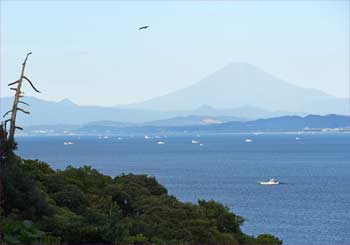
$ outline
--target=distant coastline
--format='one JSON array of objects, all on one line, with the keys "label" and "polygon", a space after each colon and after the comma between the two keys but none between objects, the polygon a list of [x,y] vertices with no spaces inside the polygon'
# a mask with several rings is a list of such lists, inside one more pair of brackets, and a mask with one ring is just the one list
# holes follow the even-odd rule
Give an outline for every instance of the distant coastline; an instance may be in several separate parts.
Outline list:
[{"label": "distant coastline", "polygon": [[[203,134],[238,133],[264,134],[287,133],[294,134],[317,133],[350,133],[350,116],[334,115],[318,116],[320,115],[310,115],[305,117],[295,116],[285,116],[265,119],[261,119],[250,121],[236,121],[203,125],[198,121],[198,125],[185,125],[173,126],[159,125],[150,123],[130,124],[121,124],[117,122],[104,121],[98,122],[94,122],[81,125],[67,125],[63,124],[55,125],[35,125],[26,127],[23,132],[18,132],[18,136],[83,136],[106,135],[110,136],[129,135],[143,135],[148,134],[152,135],[193,134],[199,133]],[[171,118],[166,121],[171,124]],[[177,122],[180,123],[176,117]],[[184,118],[184,125],[186,119]]]}]

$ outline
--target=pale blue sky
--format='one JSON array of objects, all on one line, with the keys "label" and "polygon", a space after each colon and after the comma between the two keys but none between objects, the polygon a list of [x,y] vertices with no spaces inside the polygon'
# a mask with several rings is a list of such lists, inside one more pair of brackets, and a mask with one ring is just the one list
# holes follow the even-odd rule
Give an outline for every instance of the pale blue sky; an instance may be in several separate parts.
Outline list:
[{"label": "pale blue sky", "polygon": [[[27,74],[43,92],[38,98],[58,100],[68,97],[78,104],[117,105],[140,101],[167,93],[194,83],[230,62],[248,62],[292,83],[305,87],[316,88],[338,97],[347,97],[349,92],[349,1],[298,1],[192,1],[163,2],[75,1],[36,1],[1,1],[1,96],[11,95],[6,84],[17,79],[21,62],[28,51],[34,52],[28,63]],[[136,29],[143,25],[151,25],[149,29],[140,32]]]}]

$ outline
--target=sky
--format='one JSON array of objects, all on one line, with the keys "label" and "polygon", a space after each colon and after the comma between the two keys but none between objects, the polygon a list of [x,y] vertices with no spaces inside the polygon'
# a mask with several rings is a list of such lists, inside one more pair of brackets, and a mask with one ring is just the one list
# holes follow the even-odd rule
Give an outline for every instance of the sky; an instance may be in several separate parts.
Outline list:
[{"label": "sky", "polygon": [[[35,1],[12,1],[0,0],[1,14],[0,35],[0,71],[1,75],[0,96],[8,96],[14,93],[8,89],[7,84],[18,79],[22,62],[27,52],[33,52],[27,63],[26,74],[43,93],[35,95],[38,98],[57,101],[67,98],[80,105],[97,105],[112,106],[129,104],[160,96],[195,83],[231,62],[247,62],[291,83],[304,87],[318,89],[338,97],[348,97],[350,89],[349,61],[350,1],[316,1],[285,1],[155,1],[151,2],[141,1]],[[34,95],[30,88],[25,86],[25,95]],[[139,31],[138,26],[149,25],[148,29]]]}]

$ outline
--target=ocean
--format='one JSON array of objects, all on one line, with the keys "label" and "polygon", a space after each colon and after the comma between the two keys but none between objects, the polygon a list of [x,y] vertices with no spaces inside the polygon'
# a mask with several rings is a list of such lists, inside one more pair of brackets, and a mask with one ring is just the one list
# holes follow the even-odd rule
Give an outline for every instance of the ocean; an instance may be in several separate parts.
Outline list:
[{"label": "ocean", "polygon": [[[195,202],[199,199],[213,199],[226,205],[235,213],[243,216],[246,220],[242,228],[245,233],[256,235],[262,233],[270,233],[277,236],[287,244],[350,244],[350,133],[327,134],[323,133],[291,134],[233,134],[211,135],[159,135],[146,140],[143,136],[125,137],[101,137],[89,136],[22,137],[18,138],[18,154],[24,158],[39,159],[48,163],[55,169],[63,169],[69,165],[75,166],[90,165],[104,173],[113,176],[123,173],[140,173],[155,176],[159,182],[167,188],[170,194],[176,196],[180,201]],[[283,184],[271,186],[263,186],[256,182],[277,178]],[[64,141],[70,141],[75,144],[64,145]],[[156,144],[161,140],[166,144]],[[199,141],[193,145],[192,140]],[[252,142],[245,142],[248,138]]]}]

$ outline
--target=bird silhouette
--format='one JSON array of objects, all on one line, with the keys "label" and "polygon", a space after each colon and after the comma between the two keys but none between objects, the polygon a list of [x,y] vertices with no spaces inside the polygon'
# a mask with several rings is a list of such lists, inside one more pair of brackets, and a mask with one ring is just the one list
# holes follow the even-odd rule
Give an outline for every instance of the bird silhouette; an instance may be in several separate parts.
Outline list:
[{"label": "bird silhouette", "polygon": [[147,25],[145,26],[139,27],[138,30],[141,30],[149,28],[149,26]]}]

